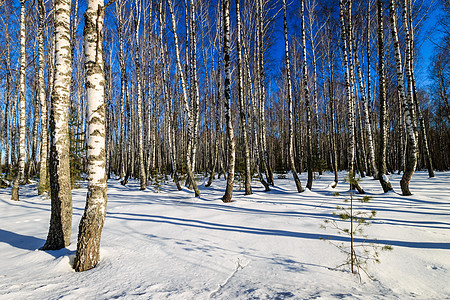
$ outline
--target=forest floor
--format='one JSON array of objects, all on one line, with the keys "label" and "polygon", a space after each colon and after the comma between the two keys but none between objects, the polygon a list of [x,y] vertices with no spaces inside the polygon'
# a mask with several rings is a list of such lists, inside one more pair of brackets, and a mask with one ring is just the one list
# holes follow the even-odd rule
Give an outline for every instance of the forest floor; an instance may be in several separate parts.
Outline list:
[{"label": "forest floor", "polygon": [[[78,225],[85,206],[86,184],[73,191],[73,221],[71,246],[58,251],[39,251],[46,239],[50,216],[50,201],[43,196],[38,196],[35,183],[20,188],[20,202],[10,201],[11,188],[0,190],[0,299],[225,299],[450,299],[450,172],[437,172],[435,178],[428,178],[427,172],[416,172],[411,183],[412,196],[406,197],[400,196],[399,175],[390,175],[395,191],[383,195],[379,182],[366,177],[362,179],[361,185],[372,199],[369,203],[355,203],[358,208],[378,211],[371,225],[364,228],[364,234],[381,245],[392,245],[393,251],[381,251],[379,255],[380,263],[369,263],[366,268],[371,280],[362,271],[361,278],[350,273],[348,266],[335,268],[346,261],[346,255],[331,243],[349,243],[349,238],[330,228],[321,228],[326,219],[332,220],[337,206],[348,206],[344,199],[349,197],[349,186],[343,181],[344,173],[340,173],[341,179],[336,189],[329,187],[334,175],[328,172],[315,181],[312,190],[297,194],[291,175],[284,179],[275,179],[276,186],[266,193],[257,181],[252,182],[254,194],[247,197],[236,185],[232,203],[222,203],[225,180],[215,180],[210,188],[203,187],[206,179],[200,182],[201,198],[195,198],[188,188],[178,192],[173,183],[163,183],[158,193],[153,187],[139,192],[139,182],[133,181],[124,187],[116,180],[108,181],[108,209],[102,237],[101,260],[96,269],[76,274],[71,267],[76,248]],[[300,177],[304,186],[306,173]],[[339,221],[342,226],[349,225]]]}]

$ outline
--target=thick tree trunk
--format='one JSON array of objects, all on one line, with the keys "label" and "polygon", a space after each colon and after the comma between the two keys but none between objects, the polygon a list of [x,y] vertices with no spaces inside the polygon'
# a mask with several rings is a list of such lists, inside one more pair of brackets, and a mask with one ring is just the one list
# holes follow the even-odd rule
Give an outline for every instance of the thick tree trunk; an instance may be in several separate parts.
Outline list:
[{"label": "thick tree trunk", "polygon": [[69,144],[69,136],[68,121],[70,97],[70,89],[72,77],[70,46],[70,31],[69,29],[71,0],[60,0],[55,3],[55,71],[51,105],[50,122],[51,143],[50,144],[50,171],[51,205],[52,207],[49,232],[43,250],[54,250],[63,248],[70,244],[70,240],[72,224],[72,203],[70,169]]},{"label": "thick tree trunk", "polygon": [[85,24],[84,35],[85,43],[84,47],[86,74],[86,86],[88,110],[88,151],[87,155],[88,163],[88,190],[85,210],[79,226],[77,250],[74,262],[74,269],[78,272],[88,270],[96,266],[100,258],[100,246],[101,234],[106,214],[107,192],[106,174],[105,165],[106,161],[105,150],[105,105],[104,101],[105,95],[105,80],[102,49],[102,32],[104,16],[103,0],[88,0],[87,7],[85,14]]}]

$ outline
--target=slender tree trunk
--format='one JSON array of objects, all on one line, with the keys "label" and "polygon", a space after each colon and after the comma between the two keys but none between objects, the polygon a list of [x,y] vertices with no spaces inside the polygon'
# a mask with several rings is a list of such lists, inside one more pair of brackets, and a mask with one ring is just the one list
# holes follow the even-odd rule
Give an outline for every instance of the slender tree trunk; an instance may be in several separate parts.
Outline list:
[{"label": "slender tree trunk", "polygon": [[[317,7],[315,0],[314,1],[310,1],[307,10],[309,21],[309,38],[311,45],[311,50],[312,70],[313,74],[312,87],[312,96],[314,113],[315,125],[315,155],[311,155],[315,160],[317,164],[319,174],[322,174],[322,170],[320,168],[321,153],[320,152],[320,124],[318,104],[317,74],[317,65],[315,36],[319,33],[314,31],[314,26],[316,18],[316,13],[315,11]],[[314,172],[314,165],[313,167],[313,174]],[[314,162],[310,163],[313,164]],[[311,184],[312,187],[312,181]]]},{"label": "slender tree trunk", "polygon": [[[409,189],[409,184],[417,165],[418,150],[417,127],[414,105],[413,76],[411,66],[412,57],[411,40],[409,25],[410,24],[408,10],[408,0],[402,0],[403,16],[403,25],[405,37],[405,63],[406,79],[408,83],[407,88],[406,97],[407,105],[405,113],[406,122],[408,127],[408,122],[410,129],[408,135],[411,141],[408,141],[408,151],[406,159],[405,171],[400,183],[403,195],[410,195],[412,194]],[[412,139],[414,139],[414,143],[412,143]]]},{"label": "slender tree trunk", "polygon": [[266,95],[265,82],[264,59],[264,23],[263,4],[263,0],[257,0],[258,4],[258,16],[257,35],[259,38],[258,46],[257,57],[259,68],[258,72],[259,74],[258,81],[259,79],[259,109],[260,127],[261,149],[263,157],[262,158],[262,162],[264,166],[267,181],[270,185],[274,186],[273,173],[270,166],[268,153],[267,149],[266,134],[265,109],[265,102]]},{"label": "slender tree trunk", "polygon": [[88,190],[85,210],[79,226],[77,250],[74,262],[74,269],[78,272],[88,270],[96,266],[100,257],[100,246],[101,234],[106,214],[107,192],[106,174],[105,165],[106,161],[105,152],[105,105],[104,101],[105,95],[105,82],[104,67],[102,51],[102,31],[104,19],[104,15],[103,0],[88,0],[87,7],[85,14],[84,44],[86,75],[86,86],[88,110],[88,151],[87,155],[88,163]]},{"label": "slender tree trunk", "polygon": [[124,115],[127,80],[126,67],[124,48],[124,33],[123,14],[122,10],[123,6],[123,0],[118,0],[116,4],[116,9],[117,27],[119,52],[118,53],[119,58],[120,74],[120,81],[121,85],[120,89],[119,118],[120,127],[119,148],[119,177],[122,181],[125,175],[125,165],[126,161],[125,148],[125,119]]},{"label": "slender tree trunk", "polygon": [[[349,137],[348,162],[348,167],[350,179],[351,181],[354,176],[355,148],[355,140],[354,129],[355,123],[354,106],[353,104],[354,102],[351,84],[351,78],[352,68],[349,63],[348,52],[348,37],[344,17],[346,11],[350,16],[352,11],[345,10],[343,0],[339,0],[340,23],[342,34],[343,49],[344,73],[347,97],[347,102],[348,108],[347,117]],[[361,195],[364,191],[357,182],[354,182],[354,186]],[[351,8],[351,2],[347,5]]]},{"label": "slender tree trunk", "polygon": [[[415,118],[413,113],[412,100],[412,84],[408,85],[409,89],[407,94],[406,91],[404,81],[404,74],[402,68],[401,54],[397,29],[395,8],[393,0],[390,0],[390,17],[392,36],[394,43],[394,47],[396,60],[397,76],[397,88],[403,104],[403,108],[406,126],[407,150],[404,173],[400,183],[403,195],[411,195],[409,188],[409,182],[415,170],[417,162],[417,144],[416,133],[414,123]],[[408,28],[405,26],[405,32],[406,54],[405,53],[407,79],[411,79],[411,75],[409,65],[410,54],[409,43],[409,37]]]},{"label": "slender tree trunk", "polygon": [[167,42],[164,35],[163,31],[166,27],[166,15],[165,10],[163,14],[163,3],[161,0],[159,7],[160,36],[160,49],[162,58],[163,78],[163,93],[166,105],[167,113],[167,128],[168,144],[170,159],[172,167],[172,176],[175,183],[179,191],[182,189],[179,180],[177,172],[177,165],[176,146],[174,142],[174,127],[173,111],[172,100],[170,96],[170,87],[169,83],[168,78],[169,67],[166,60],[168,56],[167,49]]},{"label": "slender tree trunk", "polygon": [[235,144],[232,121],[231,108],[231,68],[230,45],[230,5],[229,0],[222,0],[223,10],[223,29],[224,34],[223,38],[224,68],[225,73],[224,88],[224,96],[225,114],[227,138],[228,154],[228,171],[226,188],[224,196],[222,197],[222,201],[226,203],[231,202],[233,190],[235,171]]},{"label": "slender tree trunk", "polygon": [[141,1],[137,0],[135,2],[136,9],[135,30],[135,41],[136,45],[135,54],[136,78],[136,85],[137,93],[136,91],[137,103],[136,101],[137,108],[138,126],[137,130],[138,138],[138,158],[139,170],[140,186],[140,190],[145,190],[147,185],[147,180],[145,171],[144,158],[143,131],[142,102],[142,91],[140,59],[140,46],[139,37],[140,17],[141,13],[140,2]]},{"label": "slender tree trunk", "polygon": [[[366,94],[366,90],[364,84],[363,73],[361,67],[355,40],[352,35],[351,41],[351,45],[353,49],[353,54],[355,59],[356,71],[357,69],[358,84],[360,92],[361,100],[363,106],[364,118],[364,126],[366,131],[369,154],[370,169],[375,179],[378,174],[373,173],[375,169],[376,171],[375,157],[373,141],[371,125],[369,120],[368,101],[366,95],[370,95],[370,91]],[[363,153],[363,157],[365,163],[366,161],[365,150]],[[362,131],[362,127],[362,115],[360,121],[360,127]],[[361,148],[362,146],[364,150],[364,143],[361,143]],[[369,21],[368,26],[371,25]],[[369,77],[368,82],[371,81]],[[370,57],[367,58],[370,60]],[[370,18],[370,16],[367,17]]]},{"label": "slender tree trunk", "polygon": [[14,181],[12,191],[11,200],[19,201],[19,186],[24,179],[25,167],[25,99],[25,69],[26,65],[25,56],[25,41],[26,37],[25,26],[25,0],[20,0],[20,50],[19,57],[20,61],[19,82],[19,160],[18,165],[19,169],[17,177]]},{"label": "slender tree trunk", "polygon": [[383,11],[383,0],[378,0],[377,8],[378,24],[378,62],[379,84],[380,117],[380,137],[378,159],[378,178],[383,189],[385,193],[393,189],[386,174],[387,173],[386,160],[387,136],[387,130],[388,132],[386,116],[387,114],[386,104],[385,76],[384,55],[384,44]]},{"label": "slender tree trunk", "polygon": [[[208,181],[205,185],[205,187],[210,187],[214,178],[216,169],[220,165],[219,158],[220,160],[219,154],[220,150],[219,146],[221,139],[221,135],[222,129],[221,124],[222,108],[221,110],[222,97],[221,74],[221,60],[219,56],[217,60],[218,66],[216,76],[216,92],[215,113],[213,114],[215,122],[214,156],[213,160],[213,164],[210,176]],[[222,43],[220,42],[222,34],[221,35],[222,22],[221,11],[219,8],[218,15],[218,21],[216,27],[216,35],[215,40],[219,40],[219,46]],[[214,75],[214,64],[212,68]],[[220,179],[220,169],[218,173]],[[214,55],[215,46],[213,50]]]},{"label": "slender tree trunk", "polygon": [[196,162],[196,157],[198,142],[199,113],[199,97],[199,88],[197,72],[197,44],[195,24],[196,22],[196,12],[195,14],[196,6],[194,0],[190,0],[189,10],[190,16],[189,21],[189,31],[190,39],[189,37],[190,46],[189,48],[191,52],[190,55],[190,67],[189,69],[191,73],[191,95],[194,121],[193,134],[191,154],[191,168],[193,173],[195,174]]},{"label": "slender tree trunk", "polygon": [[304,191],[300,180],[297,173],[295,165],[294,148],[294,140],[293,117],[293,105],[292,88],[290,68],[289,49],[287,26],[286,0],[283,0],[283,13],[284,29],[285,51],[286,70],[286,74],[288,98],[288,104],[289,126],[289,145],[288,143],[289,151],[289,160],[290,166],[297,189],[299,193]]},{"label": "slender tree trunk", "polygon": [[411,15],[412,11],[411,2],[410,0],[409,3],[408,22],[410,26],[411,35],[410,42],[411,55],[411,59],[409,63],[411,72],[411,82],[413,89],[413,100],[415,108],[417,113],[419,124],[420,135],[422,139],[423,149],[426,164],[428,171],[429,177],[431,178],[435,176],[434,173],[432,159],[429,146],[426,128],[425,126],[425,122],[417,97],[417,93],[415,81],[414,66],[413,52],[414,48],[414,27],[412,23],[412,19]]},{"label": "slender tree trunk", "polygon": [[367,97],[366,101],[363,101],[364,119],[367,136],[370,165],[371,174],[375,180],[378,176],[378,172],[376,164],[375,151],[374,141],[372,128],[370,119],[369,114],[369,105],[371,101],[371,52],[370,41],[371,17],[370,13],[371,7],[371,1],[368,1],[367,20],[367,42],[366,46],[367,54],[366,53],[367,59]]},{"label": "slender tree trunk", "polygon": [[50,172],[51,204],[52,208],[51,213],[50,226],[46,242],[43,248],[45,250],[54,250],[63,248],[70,244],[70,240],[72,224],[72,203],[70,169],[69,142],[69,134],[68,121],[70,97],[70,89],[72,77],[70,46],[70,29],[69,31],[71,0],[60,0],[55,3],[55,70],[50,117],[50,132],[51,136],[50,151]]},{"label": "slender tree trunk", "polygon": [[329,62],[330,70],[329,68],[330,75],[329,88],[330,106],[331,124],[331,128],[330,133],[332,137],[333,159],[334,178],[334,182],[331,187],[335,188],[338,183],[338,164],[337,141],[337,137],[338,135],[336,123],[336,114],[334,90],[334,57],[332,32],[331,31],[331,26],[330,29],[329,35],[330,41],[330,49]]},{"label": "slender tree trunk", "polygon": [[39,61],[38,70],[38,89],[41,111],[41,138],[40,161],[39,181],[38,194],[41,194],[48,189],[48,183],[47,179],[48,175],[47,170],[47,159],[48,145],[47,122],[47,103],[45,93],[44,70],[44,33],[45,7],[44,0],[38,0],[39,16],[39,24],[38,47],[38,57]]},{"label": "slender tree trunk", "polygon": [[245,191],[245,195],[249,195],[252,194],[251,181],[250,159],[249,146],[247,132],[247,122],[244,105],[243,77],[243,67],[241,47],[241,26],[240,5],[240,1],[236,0],[237,32],[237,44],[236,44],[238,55],[237,67],[238,75],[238,87],[240,124],[243,136],[244,147],[245,169],[244,179]]},{"label": "slender tree trunk", "polygon": [[182,94],[184,103],[185,111],[187,115],[188,123],[188,147],[186,157],[186,163],[187,167],[188,175],[192,183],[196,197],[200,197],[200,192],[196,183],[193,171],[191,167],[191,151],[192,143],[190,142],[193,138],[194,122],[188,99],[186,83],[183,70],[181,64],[179,45],[175,15],[172,0],[168,0],[169,8],[171,14],[173,35],[174,35],[176,57],[178,73],[180,78],[182,89]]},{"label": "slender tree trunk", "polygon": [[303,85],[307,118],[306,122],[307,124],[306,144],[307,150],[307,160],[308,178],[306,186],[310,191],[312,189],[313,177],[312,154],[312,131],[311,108],[309,91],[308,84],[307,64],[306,41],[305,27],[304,4],[304,0],[301,0],[301,24],[302,46],[303,59],[302,63]]}]

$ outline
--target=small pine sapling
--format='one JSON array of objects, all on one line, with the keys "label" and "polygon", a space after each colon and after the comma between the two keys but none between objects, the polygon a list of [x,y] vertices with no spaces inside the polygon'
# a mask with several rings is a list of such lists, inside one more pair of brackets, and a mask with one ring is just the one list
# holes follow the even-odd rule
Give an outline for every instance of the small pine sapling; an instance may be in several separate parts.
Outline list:
[{"label": "small pine sapling", "polygon": [[162,185],[161,183],[164,179],[164,175],[160,172],[159,168],[154,168],[151,172],[152,184],[156,193],[158,193],[162,191]]},{"label": "small pine sapling", "polygon": [[388,245],[380,246],[372,242],[368,242],[368,237],[364,232],[364,227],[369,226],[376,215],[376,210],[366,211],[355,210],[354,201],[357,200],[362,203],[368,203],[372,197],[368,196],[364,196],[361,198],[356,198],[353,193],[353,188],[360,180],[360,178],[355,178],[353,174],[349,174],[345,179],[350,185],[350,197],[343,200],[348,205],[336,207],[337,211],[333,213],[334,219],[326,219],[321,227],[324,229],[330,228],[335,230],[340,234],[348,235],[351,243],[343,242],[337,243],[330,241],[330,243],[338,248],[342,252],[347,255],[345,262],[336,267],[350,266],[351,272],[358,275],[361,281],[361,270],[372,280],[367,271],[367,266],[368,262],[372,262],[379,263],[379,251],[392,250],[392,247]]}]

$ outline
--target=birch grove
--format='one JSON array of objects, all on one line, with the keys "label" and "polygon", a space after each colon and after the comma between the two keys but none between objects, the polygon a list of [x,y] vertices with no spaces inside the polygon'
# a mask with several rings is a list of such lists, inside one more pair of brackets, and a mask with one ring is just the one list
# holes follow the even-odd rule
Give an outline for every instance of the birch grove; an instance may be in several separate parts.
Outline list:
[{"label": "birch grove", "polygon": [[[347,176],[356,178],[368,175],[380,181],[380,189],[387,192],[395,188],[393,173],[401,174],[400,188],[403,196],[414,194],[414,172],[427,169],[430,178],[450,168],[449,117],[450,76],[448,52],[450,48],[449,27],[450,6],[444,1],[439,2],[444,17],[434,24],[444,32],[429,60],[423,60],[421,46],[427,37],[427,21],[433,21],[432,3],[426,0],[420,5],[412,0],[364,1],[341,0],[332,2],[312,0],[292,1],[247,0],[115,1],[89,0],[86,13],[82,18],[83,3],[69,0],[0,1],[0,188],[10,188],[11,200],[19,200],[23,185],[36,182],[36,193],[50,199],[51,215],[45,250],[61,249],[69,245],[72,225],[72,190],[88,182],[85,213],[80,224],[75,269],[82,272],[98,264],[101,231],[105,218],[107,180],[118,180],[132,190],[136,181],[145,193],[161,192],[162,186],[174,183],[176,189],[197,197],[211,189],[223,189],[223,202],[230,203],[237,194],[276,193],[278,180],[294,180],[298,194],[304,191],[300,178],[306,178],[306,188],[315,191],[314,181],[324,172],[334,172],[333,189]],[[363,186],[356,185],[357,192],[364,193]]]}]

